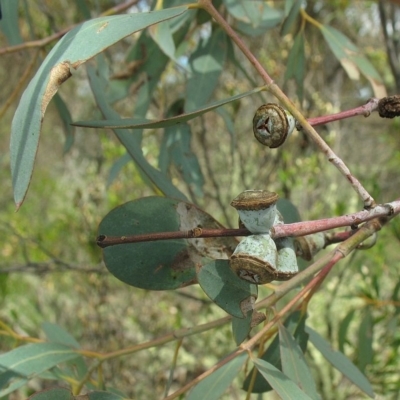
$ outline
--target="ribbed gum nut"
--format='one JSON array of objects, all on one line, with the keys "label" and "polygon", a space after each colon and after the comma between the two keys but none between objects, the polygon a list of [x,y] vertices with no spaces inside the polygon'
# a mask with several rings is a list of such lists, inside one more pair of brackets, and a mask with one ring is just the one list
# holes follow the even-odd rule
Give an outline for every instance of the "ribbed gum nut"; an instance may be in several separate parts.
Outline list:
[{"label": "ribbed gum nut", "polygon": [[275,192],[271,192],[264,190],[247,190],[238,195],[230,204],[238,211],[240,219],[246,228],[252,233],[257,234],[268,233],[270,229],[274,224],[277,210],[276,209],[276,203],[279,197]]},{"label": "ribbed gum nut", "polygon": [[296,237],[294,241],[295,250],[296,254],[302,258],[307,261],[311,261],[314,255],[324,248],[326,243],[325,236],[322,232],[309,235],[300,237]]},{"label": "ribbed gum nut", "polygon": [[292,132],[295,126],[296,121],[290,113],[279,105],[274,103],[268,103],[259,107],[256,112],[253,119],[253,132],[257,140],[262,144],[270,148],[276,148],[282,145]]},{"label": "ribbed gum nut", "polygon": [[277,257],[277,251],[275,243],[268,234],[263,235],[251,235],[242,240],[236,248],[230,260],[230,267],[237,275],[241,279],[249,281],[255,284],[264,284],[276,279]]}]

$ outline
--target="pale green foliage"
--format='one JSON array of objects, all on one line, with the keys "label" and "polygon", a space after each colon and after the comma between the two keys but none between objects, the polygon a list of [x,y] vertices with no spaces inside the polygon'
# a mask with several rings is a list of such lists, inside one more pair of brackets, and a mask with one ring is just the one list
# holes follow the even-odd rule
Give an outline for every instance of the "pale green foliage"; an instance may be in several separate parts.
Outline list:
[{"label": "pale green foliage", "polygon": [[[295,205],[303,220],[350,213],[362,207],[350,187],[301,132],[295,132],[282,148],[271,152],[254,141],[250,125],[257,106],[275,99],[260,91],[261,81],[248,61],[204,11],[187,10],[184,0],[163,1],[164,8],[131,24],[133,13],[92,21],[115,3],[107,1],[52,1],[28,2],[2,1],[1,47],[40,38],[87,19],[86,25],[47,45],[19,92],[19,98],[2,117],[0,175],[3,196],[0,201],[0,257],[0,396],[19,388],[20,397],[41,400],[53,398],[73,399],[80,382],[86,385],[82,392],[94,390],[89,399],[159,398],[167,391],[174,392],[232,352],[248,335],[251,318],[236,318],[232,328],[226,324],[193,336],[184,330],[183,341],[105,360],[86,381],[87,371],[101,354],[127,349],[183,328],[194,328],[226,316],[197,285],[173,291],[142,291],[119,282],[103,267],[101,250],[95,245],[98,224],[111,209],[131,200],[151,195],[172,197],[171,204],[190,200],[226,226],[237,226],[237,215],[228,203],[243,190],[253,188],[274,190]],[[390,399],[398,393],[400,289],[398,278],[400,225],[396,219],[380,233],[376,246],[366,252],[357,252],[336,266],[309,304],[308,315],[290,314],[279,337],[268,341],[253,361],[258,371],[253,388],[262,392],[271,388],[306,398],[341,399],[360,396],[360,391]],[[395,80],[386,59],[384,43],[376,26],[377,5],[373,2],[307,2],[307,11],[322,25],[302,24],[298,2],[247,2],[243,0],[215,0],[216,5],[276,81],[307,117],[318,116],[358,105],[384,86],[393,93]],[[380,203],[398,198],[399,123],[371,116],[337,122],[317,130]],[[244,352],[210,375],[188,395],[196,399],[206,390],[223,398],[241,397],[251,385],[253,363]],[[0,56],[0,81],[3,105],[16,87],[34,53],[28,49]],[[61,60],[79,64],[98,54],[62,85],[42,118],[43,95],[53,66]],[[212,261],[203,271],[202,287],[215,289],[224,280]],[[304,373],[307,388],[295,385],[304,362],[311,368]],[[69,385],[69,389],[39,392],[49,383]],[[206,290],[212,301],[223,306],[227,298]],[[97,129],[71,128],[70,121],[83,121]],[[259,300],[271,294],[271,287],[258,287]],[[12,181],[18,206],[29,191],[22,207],[14,213]],[[103,119],[112,120],[116,130],[101,129]],[[131,11],[142,11],[149,2],[142,0]],[[43,343],[25,344],[26,337],[43,339]],[[238,303],[233,304],[236,317],[243,317]],[[172,129],[178,121],[186,121],[181,131]],[[235,289],[227,296],[238,301],[240,294]],[[151,265],[152,246],[144,250]],[[76,347],[98,353],[77,354]],[[160,229],[170,227],[159,215]],[[152,228],[151,216],[146,216],[146,229]],[[231,302],[222,308],[233,314]],[[278,311],[286,302],[286,298],[276,305]],[[158,248],[171,254],[172,247]],[[10,373],[14,361],[20,366]],[[343,374],[356,384],[343,381]],[[188,278],[195,277],[193,265]],[[308,334],[314,346],[307,346]],[[286,363],[292,357],[293,369]]]}]

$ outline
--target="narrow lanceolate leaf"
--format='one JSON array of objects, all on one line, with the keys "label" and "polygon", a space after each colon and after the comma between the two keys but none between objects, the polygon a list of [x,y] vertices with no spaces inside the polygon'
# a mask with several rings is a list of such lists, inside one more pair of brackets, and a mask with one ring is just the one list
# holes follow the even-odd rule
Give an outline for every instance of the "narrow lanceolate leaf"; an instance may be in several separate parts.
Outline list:
[{"label": "narrow lanceolate leaf", "polygon": [[302,31],[298,33],[295,39],[291,50],[290,51],[287,63],[287,68],[285,74],[285,80],[290,80],[288,79],[294,78],[297,85],[297,93],[299,98],[302,99],[303,93],[305,70],[306,62],[305,58],[305,54],[304,35]]},{"label": "narrow lanceolate leaf", "polygon": [[328,342],[324,339],[315,331],[309,327],[306,327],[306,331],[309,335],[309,338],[312,343],[331,364],[357,386],[365,393],[372,398],[374,398],[373,390],[367,379],[353,363],[341,352],[333,350]]},{"label": "narrow lanceolate leaf", "polygon": [[246,34],[246,35],[255,36],[266,33],[265,31],[274,27],[281,22],[283,15],[282,11],[269,6],[266,2],[262,1],[223,0],[229,13],[237,19],[237,23],[235,23],[235,28]]},{"label": "narrow lanceolate leaf", "polygon": [[187,400],[218,400],[225,391],[231,384],[233,380],[239,373],[248,357],[247,352],[236,357],[220,368],[196,385],[187,398]]},{"label": "narrow lanceolate leaf", "polygon": [[[304,331],[306,316],[297,310],[289,316],[285,321],[284,325],[289,332],[292,333],[296,341],[303,353],[305,352],[307,346],[308,336]],[[246,378],[243,385],[243,389],[247,391],[251,389],[252,393],[263,393],[272,390],[271,385],[265,380],[261,374],[257,371],[254,384],[251,383],[254,370],[254,368],[252,369]],[[261,359],[267,361],[279,370],[282,370],[281,356],[279,342],[279,337],[277,334],[264,353],[262,354]]]},{"label": "narrow lanceolate leaf", "polygon": [[264,360],[258,359],[253,360],[255,365],[258,370],[282,399],[283,400],[313,400],[305,393],[291,380],[284,374],[279,370],[271,364]]},{"label": "narrow lanceolate leaf", "polygon": [[7,38],[8,45],[16,45],[22,43],[22,38],[20,34],[19,28],[18,17],[18,0],[1,0],[1,7],[2,17],[0,21],[0,28],[1,30]]},{"label": "narrow lanceolate leaf", "polygon": [[358,348],[357,365],[361,372],[364,372],[367,365],[371,364],[373,360],[374,351],[372,346],[373,342],[373,318],[369,309],[370,308],[366,308],[364,315],[359,327],[358,338]]},{"label": "narrow lanceolate leaf", "polygon": [[361,72],[370,82],[376,97],[380,98],[386,96],[386,91],[379,74],[374,67],[364,55],[359,50],[349,38],[339,31],[334,28],[327,25],[321,25],[320,28],[325,40],[336,57],[351,79],[358,80]]},{"label": "narrow lanceolate leaf", "polygon": [[68,152],[71,148],[74,142],[74,128],[71,124],[72,122],[72,118],[68,108],[61,96],[57,93],[54,97],[54,102],[58,111],[60,117],[62,122],[65,135],[64,154]]},{"label": "narrow lanceolate leaf", "polygon": [[355,309],[352,309],[340,323],[338,333],[338,340],[339,350],[340,352],[344,352],[344,344],[348,342],[347,337],[347,332],[350,324],[353,318],[355,313]]},{"label": "narrow lanceolate leaf", "polygon": [[315,383],[304,357],[303,352],[290,332],[281,324],[279,327],[280,351],[281,356],[282,368],[283,373],[289,377],[293,381],[307,394],[313,399],[320,399],[320,397],[317,393]]},{"label": "narrow lanceolate leaf", "polygon": [[14,391],[25,384],[31,379],[45,371],[49,370],[58,364],[79,357],[79,355],[69,347],[63,345],[52,343],[35,343],[21,346],[9,352],[5,353],[0,356],[0,398]]},{"label": "narrow lanceolate leaf", "polygon": [[[290,32],[298,16],[301,7],[303,2],[300,0],[296,0],[298,1],[291,2],[294,4],[287,4],[290,2],[285,2],[285,15],[287,15],[286,19],[282,25],[281,32],[282,37]],[[286,9],[287,7],[290,11],[286,14]]]},{"label": "narrow lanceolate leaf", "polygon": [[73,336],[66,331],[58,325],[49,322],[45,322],[42,324],[42,328],[45,333],[48,340],[53,343],[57,343],[68,346],[78,348],[80,347],[80,345]]},{"label": "narrow lanceolate leaf", "polygon": [[117,129],[122,128],[145,129],[163,128],[186,122],[203,114],[217,108],[245,97],[262,91],[265,87],[259,87],[250,91],[224,99],[219,101],[213,102],[194,111],[171,118],[155,120],[146,120],[142,118],[124,119],[115,119],[84,121],[78,121],[73,123],[72,125],[93,128],[106,128]]},{"label": "narrow lanceolate leaf", "polygon": [[31,178],[43,117],[48,104],[61,85],[71,76],[73,70],[94,56],[125,37],[156,23],[178,16],[187,11],[187,6],[153,12],[103,17],[88,21],[76,27],[61,39],[48,55],[22,95],[21,99],[13,119],[11,133],[11,166],[15,201],[18,207],[22,204]]},{"label": "narrow lanceolate leaf", "polygon": [[219,77],[222,72],[224,66],[227,50],[227,40],[226,35],[222,29],[216,29],[206,41],[200,41],[196,50],[191,56],[189,60],[189,64],[191,69],[191,75],[188,80],[186,88],[185,99],[185,112],[192,112],[208,102],[218,83]]},{"label": "narrow lanceolate leaf", "polygon": [[231,269],[228,260],[219,259],[197,268],[197,276],[198,282],[204,291],[210,298],[214,302],[220,307],[232,316],[239,318],[245,318],[248,312],[253,310],[253,305],[257,297],[257,286],[239,278]]}]

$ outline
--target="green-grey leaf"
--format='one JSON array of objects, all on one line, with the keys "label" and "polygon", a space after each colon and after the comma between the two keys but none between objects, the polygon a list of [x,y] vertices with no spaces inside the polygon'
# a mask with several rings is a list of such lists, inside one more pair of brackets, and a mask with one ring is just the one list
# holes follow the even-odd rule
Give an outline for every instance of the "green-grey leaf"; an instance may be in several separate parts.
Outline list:
[{"label": "green-grey leaf", "polygon": [[0,356],[0,389],[0,397],[5,396],[22,386],[29,380],[45,371],[46,371],[60,363],[71,360],[81,356],[67,346],[53,343],[36,343],[22,346],[1,355]]},{"label": "green-grey leaf", "polygon": [[23,42],[22,38],[20,34],[18,16],[18,7],[19,3],[18,0],[1,0],[1,9],[3,17],[0,21],[0,28],[1,30],[7,38],[7,41],[10,46],[19,44]]},{"label": "green-grey leaf", "polygon": [[304,357],[302,350],[290,332],[281,324],[279,327],[279,332],[280,350],[283,373],[289,377],[293,381],[307,394],[313,399],[321,399],[317,392],[314,380]]},{"label": "green-grey leaf", "polygon": [[[286,3],[285,6],[285,15],[287,15],[286,19],[285,20],[282,25],[281,31],[281,35],[284,36],[290,32],[293,25],[298,15],[303,2],[301,1],[303,0],[296,0],[291,6]],[[286,10],[286,7],[290,7],[290,10],[287,14]]]},{"label": "green-grey leaf", "polygon": [[221,73],[223,69],[227,51],[227,40],[226,35],[222,29],[216,29],[204,44],[203,40],[199,42],[197,50],[192,54],[189,60],[189,64],[192,72],[186,86],[185,100],[185,112],[190,112],[195,110],[207,103],[216,87]]},{"label": "green-grey leaf", "polygon": [[282,214],[285,224],[288,224],[297,222],[301,222],[301,219],[300,214],[297,208],[290,200],[282,198],[278,200],[277,205],[278,210]]},{"label": "green-grey leaf", "polygon": [[358,336],[358,348],[357,365],[360,371],[364,373],[366,366],[372,363],[373,359],[374,352],[372,347],[373,341],[373,319],[369,308],[366,308],[364,315],[359,327]]},{"label": "green-grey leaf", "polygon": [[229,314],[238,318],[245,318],[249,310],[250,312],[257,297],[257,286],[239,278],[231,269],[229,264],[229,260],[218,259],[204,265],[198,269],[197,274],[198,282],[204,291],[210,298],[214,302],[225,311]]},{"label": "green-grey leaf", "polygon": [[373,389],[365,376],[360,371],[343,353],[333,350],[328,342],[324,339],[314,330],[307,326],[305,331],[309,334],[309,338],[312,343],[331,364],[357,386],[365,393],[372,398],[374,398]]},{"label": "green-grey leaf", "polygon": [[124,119],[114,119],[87,121],[78,121],[73,123],[73,125],[92,128],[99,128],[101,127],[114,129],[115,128],[152,129],[159,128],[163,128],[185,122],[197,117],[205,113],[229,103],[259,92],[265,89],[265,87],[259,87],[250,91],[224,99],[219,101],[213,102],[195,111],[167,119],[153,120],[146,120],[142,118]]},{"label": "green-grey leaf", "polygon": [[238,20],[234,27],[247,35],[254,36],[262,35],[267,30],[273,28],[281,22],[283,15],[282,11],[271,7],[265,2],[234,0],[223,0],[230,14]]},{"label": "green-grey leaf", "polygon": [[290,51],[287,63],[287,67],[284,78],[286,80],[293,78],[295,79],[297,86],[297,90],[299,98],[302,99],[303,93],[305,70],[305,54],[304,35],[302,30],[296,37],[292,47]]},{"label": "green-grey leaf", "polygon": [[338,341],[339,351],[343,353],[344,351],[344,345],[347,341],[347,333],[349,325],[352,320],[354,316],[355,311],[353,308],[340,323],[339,327],[338,336]]},{"label": "green-grey leaf", "polygon": [[232,317],[232,331],[234,338],[236,344],[239,345],[246,339],[249,334],[251,330],[251,324],[252,320],[253,312],[248,312],[246,318],[242,318]]},{"label": "green-grey leaf", "polygon": [[[119,129],[114,131],[118,138],[125,147],[139,169],[149,180],[149,181],[165,195],[179,199],[186,200],[186,196],[173,185],[166,175],[161,173],[161,172],[150,165],[144,156],[140,146],[140,139],[134,135],[129,130]],[[119,118],[118,114],[111,108],[106,99],[104,88],[106,86],[107,82],[98,75],[96,69],[88,65],[87,68],[89,80],[96,102],[102,113],[107,118]]]},{"label": "green-grey leaf", "polygon": [[58,325],[49,322],[45,322],[42,324],[42,328],[45,333],[48,340],[53,343],[58,343],[67,346],[78,348],[80,347],[80,345],[73,336]]},{"label": "green-grey leaf", "polygon": [[247,353],[242,353],[214,372],[194,387],[187,398],[187,400],[218,400],[228,387],[229,387],[233,380],[239,373],[248,357]]},{"label": "green-grey leaf", "polygon": [[109,187],[114,181],[118,175],[119,173],[126,164],[132,161],[132,158],[129,153],[125,153],[125,154],[116,160],[111,167],[108,175],[107,180],[106,186]]},{"label": "green-grey leaf", "polygon": [[192,135],[190,126],[187,124],[181,124],[174,127],[169,127],[165,129],[162,145],[162,149],[160,149],[160,158],[162,162],[162,170],[165,174],[168,166],[173,163],[181,174],[184,180],[198,198],[203,197],[203,188],[204,180],[200,165],[197,158],[196,154],[192,151],[191,144]]},{"label": "green-grey leaf", "polygon": [[326,41],[334,54],[348,74],[351,79],[358,79],[358,73],[360,70],[362,74],[373,83],[374,89],[381,84],[382,80],[379,74],[373,66],[367,59],[351,41],[349,38],[342,33],[331,26],[321,25],[320,29]]},{"label": "green-grey leaf", "polygon": [[[228,258],[238,243],[234,238],[220,238],[204,239],[198,238],[194,240],[180,239],[124,244],[107,247],[103,250],[104,261],[109,271],[120,280],[132,286],[154,290],[168,290],[188,285],[196,282],[195,266],[202,263],[204,259],[210,260],[214,258]],[[121,236],[173,231],[185,231],[200,226],[207,229],[219,229],[224,228],[209,215],[192,204],[169,198],[153,196],[140,199],[126,203],[116,208],[104,217],[99,226],[99,235],[114,236]]]},{"label": "green-grey leaf", "polygon": [[164,21],[150,28],[150,31],[152,35],[153,39],[158,45],[163,52],[170,58],[174,60],[175,58],[175,45],[170,27],[169,21]]},{"label": "green-grey leaf", "polygon": [[57,110],[62,121],[65,134],[64,154],[68,152],[71,148],[73,144],[74,140],[74,128],[71,124],[72,122],[72,118],[68,108],[66,104],[60,95],[57,92],[54,97],[54,102],[56,106]]},{"label": "green-grey leaf", "polygon": [[297,385],[278,369],[271,364],[264,360],[260,359],[254,359],[253,361],[255,365],[258,370],[282,399],[283,400],[313,400],[309,396],[302,391]]},{"label": "green-grey leaf", "polygon": [[22,204],[28,188],[33,169],[43,117],[48,104],[62,83],[70,77],[73,70],[108,47],[127,36],[151,25],[180,15],[187,10],[187,6],[183,6],[172,9],[167,9],[154,12],[102,17],[85,22],[73,29],[64,36],[50,52],[22,95],[21,99],[12,121],[10,150],[11,158],[11,166],[15,201],[18,207]]},{"label": "green-grey leaf", "polygon": [[[284,325],[290,333],[293,333],[295,339],[304,353],[307,347],[308,335],[304,331],[306,316],[297,311],[289,315],[289,316],[285,321]],[[280,370],[282,370],[279,341],[279,337],[277,334],[271,343],[260,358],[267,361]],[[272,390],[270,385],[257,370],[256,377],[252,390],[253,393],[263,393]],[[247,391],[249,390],[254,368],[252,369],[246,378],[243,385],[243,389]]]},{"label": "green-grey leaf", "polygon": [[75,398],[71,392],[70,390],[63,388],[53,388],[36,393],[29,397],[28,400],[74,400]]}]

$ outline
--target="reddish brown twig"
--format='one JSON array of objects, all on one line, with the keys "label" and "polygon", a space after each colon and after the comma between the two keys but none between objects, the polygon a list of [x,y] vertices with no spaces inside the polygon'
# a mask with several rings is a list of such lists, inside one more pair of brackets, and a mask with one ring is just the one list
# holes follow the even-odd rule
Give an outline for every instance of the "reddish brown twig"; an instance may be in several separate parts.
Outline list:
[{"label": "reddish brown twig", "polygon": [[[312,221],[306,221],[289,224],[275,225],[271,230],[271,238],[277,238],[289,236],[294,237],[303,236],[340,227],[351,226],[355,229],[362,223],[377,218],[393,216],[400,212],[400,199],[390,203],[379,205],[371,210],[365,210],[355,213],[342,216]],[[214,237],[243,236],[247,236],[252,234],[246,229],[209,229],[196,228],[186,231],[160,232],[136,235],[112,236],[101,235],[97,237],[96,242],[101,248],[116,245],[142,242],[175,239],[184,239]],[[343,240],[347,239],[351,235],[345,234]]]}]

